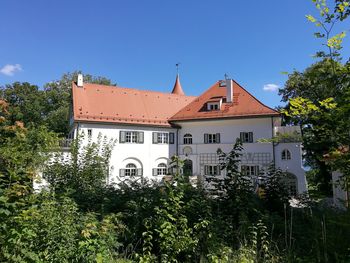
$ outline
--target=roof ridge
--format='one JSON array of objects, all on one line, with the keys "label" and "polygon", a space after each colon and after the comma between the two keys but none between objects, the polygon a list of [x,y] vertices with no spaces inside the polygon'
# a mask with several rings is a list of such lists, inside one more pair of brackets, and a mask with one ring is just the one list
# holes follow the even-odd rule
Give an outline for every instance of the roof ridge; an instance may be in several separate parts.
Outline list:
[{"label": "roof ridge", "polygon": [[132,91],[136,91],[142,93],[150,93],[159,94],[167,96],[182,97],[188,97],[193,98],[198,96],[179,95],[179,94],[168,93],[159,91],[148,90],[144,90],[136,88],[123,87],[119,86],[108,85],[93,83],[84,83],[84,87],[86,85],[101,86],[104,88],[116,89],[116,88],[120,89],[124,89]]}]

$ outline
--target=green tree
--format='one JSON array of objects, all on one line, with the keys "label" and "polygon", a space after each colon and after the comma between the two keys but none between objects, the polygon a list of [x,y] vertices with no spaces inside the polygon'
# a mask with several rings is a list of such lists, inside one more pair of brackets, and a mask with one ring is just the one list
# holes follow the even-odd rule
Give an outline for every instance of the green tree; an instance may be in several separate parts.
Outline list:
[{"label": "green tree", "polygon": [[8,113],[8,119],[12,122],[19,121],[23,122],[27,126],[32,125],[36,126],[44,124],[44,120],[42,115],[44,111],[44,97],[38,86],[25,82],[23,83],[16,82],[11,85],[7,85],[1,88],[0,93],[0,97],[8,103],[7,109]]},{"label": "green tree", "polygon": [[[35,127],[45,125],[49,130],[57,133],[64,137],[68,135],[70,127],[69,126],[69,121],[70,109],[72,102],[72,94],[71,90],[73,80],[75,82],[80,71],[74,71],[76,72],[63,74],[60,80],[50,82],[44,85],[44,89],[41,89],[37,86],[26,82],[22,83],[16,82],[11,85],[6,85],[0,89],[0,98],[8,103],[9,119],[13,121],[21,121],[28,127],[32,126]],[[93,83],[105,85],[114,85],[108,78],[98,76],[96,77],[89,74],[84,74],[84,82],[89,83]]]},{"label": "green tree", "polygon": [[310,66],[303,72],[295,71],[288,76],[288,80],[285,85],[279,92],[284,102],[288,102],[284,110],[286,122],[301,125],[303,138],[303,142],[307,164],[313,168],[318,182],[319,190],[324,194],[331,195],[331,169],[329,161],[325,159],[326,155],[343,144],[348,130],[348,119],[344,114],[344,99],[349,88],[349,63],[345,64],[341,63],[341,51],[343,39],[345,36],[345,31],[338,34],[333,34],[332,30],[337,23],[346,19],[349,13],[349,0],[336,0],[333,11],[327,4],[325,0],[311,0],[314,2],[319,14],[315,17],[311,15],[306,16],[308,20],[316,25],[320,32],[315,32],[316,37],[322,39],[325,50],[317,52],[316,57],[322,58],[322,60]]},{"label": "green tree", "polygon": [[43,176],[47,181],[54,192],[58,194],[68,193],[68,195],[74,199],[81,208],[90,211],[103,212],[103,207],[104,199],[109,191],[113,186],[108,183],[110,171],[110,158],[115,141],[109,140],[105,137],[99,136],[96,142],[89,141],[87,144],[83,144],[84,133],[76,138],[71,146],[69,154],[65,152],[58,151],[52,158],[45,167]]},{"label": "green tree", "polygon": [[[77,75],[83,73],[80,71],[75,71],[71,73],[66,73],[62,75],[61,79],[47,83],[44,87],[44,93],[45,101],[44,106],[46,118],[46,123],[50,130],[61,134],[65,136],[69,133],[69,120],[70,108],[72,101],[72,94],[71,90],[72,86],[72,82],[77,80]],[[83,78],[85,83],[92,83],[106,85],[114,85],[110,79],[104,77],[98,76],[93,76],[89,74],[83,74]]]}]

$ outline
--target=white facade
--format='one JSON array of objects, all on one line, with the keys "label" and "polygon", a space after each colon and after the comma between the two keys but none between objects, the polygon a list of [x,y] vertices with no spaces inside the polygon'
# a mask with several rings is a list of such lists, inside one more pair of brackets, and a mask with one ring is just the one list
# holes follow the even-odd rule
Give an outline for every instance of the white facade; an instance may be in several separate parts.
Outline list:
[{"label": "white facade", "polygon": [[[161,180],[164,175],[153,175],[153,169],[157,169],[159,164],[164,164],[168,165],[172,156],[176,155],[176,150],[177,146],[176,135],[177,129],[171,128],[125,125],[111,124],[86,123],[77,125],[75,133],[84,133],[86,141],[90,135],[87,134],[91,133],[91,140],[96,141],[99,135],[105,136],[109,139],[117,140],[113,150],[110,162],[111,170],[110,168],[111,174],[109,179],[110,183],[117,183],[126,178],[121,170],[126,169],[128,164],[132,164],[136,166],[137,172],[141,173],[142,177],[154,180]],[[139,143],[127,142],[121,143],[120,138],[121,132],[138,132],[143,133],[143,143]],[[153,133],[174,134],[174,143],[153,143]]]},{"label": "white facade", "polygon": [[[225,119],[175,122],[176,128],[168,128],[151,126],[91,123],[80,123],[75,125],[75,134],[83,132],[96,141],[99,134],[108,138],[117,140],[110,161],[111,168],[110,183],[117,183],[128,177],[130,171],[124,172],[128,167],[136,170],[136,178],[145,178],[159,181],[163,178],[165,171],[159,170],[164,164],[168,165],[171,157],[178,154],[182,160],[192,160],[192,174],[201,181],[207,173],[215,173],[214,167],[218,165],[218,161],[216,153],[219,148],[226,152],[230,151],[236,139],[246,135],[246,141],[243,145],[243,152],[241,164],[246,169],[251,169],[252,174],[257,171],[263,172],[272,162],[278,167],[290,173],[292,177],[296,178],[296,190],[299,194],[307,190],[305,172],[302,167],[300,143],[259,143],[259,139],[272,138],[276,126],[280,126],[280,117],[260,117],[254,118]],[[121,142],[121,132],[138,132],[143,134],[143,143]],[[154,133],[173,134],[174,138],[173,143],[169,141],[163,141],[160,137],[161,143],[154,143]],[[85,136],[86,141],[88,136]]]}]

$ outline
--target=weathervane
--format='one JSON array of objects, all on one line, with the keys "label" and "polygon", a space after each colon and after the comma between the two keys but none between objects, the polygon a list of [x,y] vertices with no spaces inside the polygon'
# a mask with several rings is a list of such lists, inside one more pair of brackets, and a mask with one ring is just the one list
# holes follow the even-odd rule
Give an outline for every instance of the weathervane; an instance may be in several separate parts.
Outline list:
[{"label": "weathervane", "polygon": [[176,66],[177,74],[179,74],[179,65],[182,63],[179,62],[175,64],[177,65]]}]

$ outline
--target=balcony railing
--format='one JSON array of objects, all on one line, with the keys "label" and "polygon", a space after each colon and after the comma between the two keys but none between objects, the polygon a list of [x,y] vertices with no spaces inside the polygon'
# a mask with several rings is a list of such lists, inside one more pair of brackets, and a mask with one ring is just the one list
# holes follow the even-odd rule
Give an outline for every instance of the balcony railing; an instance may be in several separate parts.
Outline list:
[{"label": "balcony railing", "polygon": [[274,128],[274,137],[277,138],[278,142],[300,142],[301,140],[301,131],[300,126],[277,126],[275,127]]},{"label": "balcony railing", "polygon": [[70,139],[66,138],[67,139],[63,139],[59,141],[59,145],[62,150],[69,150],[72,144],[73,140],[74,139]]}]

